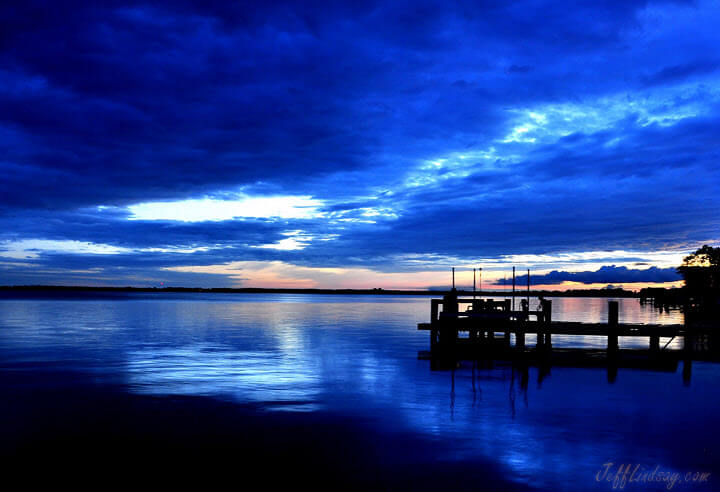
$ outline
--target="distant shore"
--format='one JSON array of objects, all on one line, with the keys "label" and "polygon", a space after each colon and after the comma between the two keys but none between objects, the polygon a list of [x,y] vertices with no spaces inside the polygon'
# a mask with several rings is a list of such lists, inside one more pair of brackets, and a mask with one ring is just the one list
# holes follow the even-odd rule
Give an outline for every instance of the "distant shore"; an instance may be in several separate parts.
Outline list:
[{"label": "distant shore", "polygon": [[[105,292],[130,293],[136,292],[149,293],[188,293],[267,294],[311,294],[334,295],[404,295],[441,296],[448,293],[448,290],[397,290],[377,288],[371,289],[316,289],[270,288],[205,288],[183,287],[112,287],[82,286],[32,285],[22,285],[20,286],[0,286],[0,292],[56,292],[60,293]],[[640,297],[640,293],[621,289],[574,289],[564,291],[530,290],[529,295],[533,297],[619,297],[636,298]],[[478,291],[473,294],[478,296],[501,297],[513,297],[512,291]],[[528,296],[528,291],[519,289],[514,292],[515,297],[524,297]],[[474,291],[462,290],[457,290],[459,296],[472,296]]]}]

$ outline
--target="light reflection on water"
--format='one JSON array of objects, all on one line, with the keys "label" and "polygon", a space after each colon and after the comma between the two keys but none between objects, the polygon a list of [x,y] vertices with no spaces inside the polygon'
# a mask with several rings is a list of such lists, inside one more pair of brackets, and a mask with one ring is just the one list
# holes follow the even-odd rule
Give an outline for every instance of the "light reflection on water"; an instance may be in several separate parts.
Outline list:
[{"label": "light reflection on water", "polygon": [[318,408],[313,399],[320,391],[321,382],[318,378],[317,370],[302,358],[273,353],[246,351],[240,352],[223,347],[199,343],[183,348],[160,348],[129,352],[127,356],[127,372],[134,388],[138,393],[213,396],[221,395],[244,400],[280,404],[284,410],[299,410],[310,411]]},{"label": "light reflection on water", "polygon": [[[615,384],[608,384],[605,370],[556,368],[541,382],[537,369],[530,368],[525,389],[521,383],[523,375],[508,365],[473,369],[470,363],[453,372],[430,372],[428,362],[417,359],[417,351],[428,349],[428,334],[416,330],[416,323],[429,320],[428,297],[167,295],[127,297],[114,299],[78,300],[0,300],[0,353],[5,363],[41,362],[93,373],[97,378],[124,382],[136,393],[201,395],[264,404],[268,410],[303,411],[322,410],[373,419],[381,427],[405,427],[416,433],[454,442],[454,451],[440,459],[465,460],[478,456],[490,459],[509,472],[507,477],[554,490],[601,487],[591,478],[607,460],[628,460],[677,469],[706,468],[718,455],[707,452],[707,443],[720,442],[720,427],[713,415],[720,409],[716,365],[694,363],[692,385],[684,386],[679,373],[620,370]],[[553,319],[571,321],[607,321],[607,299],[553,298]],[[640,306],[636,299],[620,299],[620,322],[682,323],[680,312],[663,313]],[[586,345],[604,347],[605,340],[586,337]],[[557,336],[553,342],[560,346],[566,341]]]}]

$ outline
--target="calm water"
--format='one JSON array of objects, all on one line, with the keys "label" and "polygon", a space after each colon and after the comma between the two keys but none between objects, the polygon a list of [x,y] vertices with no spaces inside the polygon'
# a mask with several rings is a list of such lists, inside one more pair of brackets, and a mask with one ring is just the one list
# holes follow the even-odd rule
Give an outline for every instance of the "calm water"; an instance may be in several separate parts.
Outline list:
[{"label": "calm water", "polygon": [[[119,384],[135,395],[195,395],[239,403],[253,403],[273,415],[314,413],[360,419],[382,436],[398,430],[438,443],[438,455],[424,458],[444,462],[489,462],[498,473],[512,482],[546,490],[612,490],[614,484],[595,480],[604,463],[640,465],[642,470],[713,472],[710,485],[676,484],[674,489],[707,490],[720,484],[720,457],[717,444],[720,437],[720,366],[695,361],[690,385],[684,385],[680,372],[670,373],[620,369],[616,382],[609,385],[605,369],[555,368],[541,381],[535,368],[530,368],[527,388],[520,384],[521,377],[509,364],[475,369],[469,362],[454,372],[430,372],[429,362],[417,358],[418,351],[428,349],[428,333],[416,331],[416,324],[429,319],[429,298],[307,295],[111,294],[83,299],[0,299],[0,355],[3,371],[58,370],[87,375],[99,384]],[[602,322],[607,316],[607,299],[554,298],[553,319]],[[682,323],[682,315],[641,307],[636,299],[620,299],[620,322]],[[605,340],[588,337],[583,344],[602,347]],[[651,484],[627,484],[626,489],[647,490]],[[553,338],[556,346],[567,342],[560,337]]]}]

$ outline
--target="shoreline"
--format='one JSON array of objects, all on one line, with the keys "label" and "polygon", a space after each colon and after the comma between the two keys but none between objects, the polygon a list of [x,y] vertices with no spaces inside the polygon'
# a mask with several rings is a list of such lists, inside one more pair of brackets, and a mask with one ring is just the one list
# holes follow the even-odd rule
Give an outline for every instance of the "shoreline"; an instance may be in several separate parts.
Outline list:
[{"label": "shoreline", "polygon": [[[95,293],[100,292],[124,293],[197,293],[244,294],[298,294],[321,295],[383,295],[406,296],[441,296],[447,294],[449,290],[396,290],[378,288],[372,289],[304,289],[282,288],[210,288],[188,287],[152,287],[70,286],[48,285],[23,285],[21,286],[0,286],[0,293],[7,292],[19,292]],[[527,296],[536,297],[566,297],[639,298],[641,293],[620,289],[575,289],[563,291],[535,290],[529,291],[525,290],[507,291],[477,291],[457,290],[457,295],[462,296],[509,297],[518,297],[523,298]]]}]

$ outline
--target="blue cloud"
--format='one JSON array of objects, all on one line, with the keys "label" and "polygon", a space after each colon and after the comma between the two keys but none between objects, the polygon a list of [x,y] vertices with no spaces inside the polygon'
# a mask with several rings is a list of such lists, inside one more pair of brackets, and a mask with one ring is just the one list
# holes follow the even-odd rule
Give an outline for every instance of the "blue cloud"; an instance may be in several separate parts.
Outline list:
[{"label": "blue cloud", "polygon": [[[619,267],[612,265],[602,267],[595,271],[568,272],[554,270],[544,275],[530,275],[530,282],[534,285],[556,285],[567,281],[588,284],[658,283],[673,282],[682,279],[675,268],[662,268],[652,267],[645,269],[630,269],[623,266]],[[517,275],[515,284],[521,286],[527,284],[527,275]],[[497,285],[510,285],[512,280],[497,280]]]},{"label": "blue cloud", "polygon": [[[720,149],[720,85],[716,81],[718,32],[720,9],[711,2],[624,1],[568,7],[556,2],[350,2],[329,6],[324,2],[112,2],[4,2],[0,15],[0,241],[43,240],[88,242],[124,250],[104,257],[41,251],[22,268],[4,260],[4,272],[58,278],[80,268],[104,268],[106,279],[130,278],[120,271],[250,260],[279,260],[307,266],[362,265],[385,271],[414,268],[399,257],[499,258],[509,254],[542,254],[619,249],[635,251],[684,250],[720,238],[720,173],[716,164]],[[211,196],[221,199],[239,192],[253,196],[310,196],[322,203],[315,218],[249,218],[197,223],[129,220],[128,205]],[[298,231],[309,239],[302,250],[263,249]]]}]

